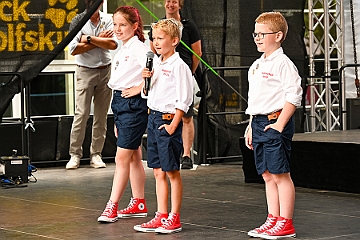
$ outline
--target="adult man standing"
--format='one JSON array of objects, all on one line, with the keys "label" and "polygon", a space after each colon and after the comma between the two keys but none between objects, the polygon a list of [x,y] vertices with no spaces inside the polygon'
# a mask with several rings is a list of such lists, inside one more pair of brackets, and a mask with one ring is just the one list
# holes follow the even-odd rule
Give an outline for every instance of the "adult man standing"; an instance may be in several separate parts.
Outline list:
[{"label": "adult man standing", "polygon": [[[101,154],[105,140],[107,128],[107,114],[112,96],[111,91],[107,85],[111,71],[111,56],[109,50],[113,50],[117,48],[117,44],[113,37],[113,28],[112,19],[100,11],[101,4],[73,40],[69,43],[69,50],[70,54],[75,56],[75,61],[77,65],[76,72],[76,93],[75,97],[76,103],[74,119],[72,126],[70,138],[70,147],[69,152],[71,156],[70,161],[66,164],[66,169],[75,169],[79,167],[83,152],[82,147],[85,135],[87,121],[90,114],[91,101],[93,98],[94,109],[92,131],[92,136],[90,150],[90,166],[97,168],[102,168],[107,166],[101,159]],[[95,0],[85,0],[87,11],[94,4]]]}]

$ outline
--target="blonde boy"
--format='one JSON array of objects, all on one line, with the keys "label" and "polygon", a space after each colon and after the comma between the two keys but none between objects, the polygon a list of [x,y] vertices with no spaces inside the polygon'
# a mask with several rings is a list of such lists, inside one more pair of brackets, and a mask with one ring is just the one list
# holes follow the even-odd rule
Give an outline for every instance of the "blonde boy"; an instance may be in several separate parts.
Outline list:
[{"label": "blonde boy", "polygon": [[[134,226],[135,230],[143,232],[172,233],[181,231],[182,227],[180,221],[180,213],[182,198],[182,181],[180,173],[180,157],[182,150],[182,143],[181,139],[182,129],[182,124],[181,120],[185,112],[187,112],[192,102],[193,94],[193,84],[192,75],[190,69],[175,50],[181,38],[181,30],[182,26],[180,22],[171,18],[161,20],[152,25],[153,35],[153,45],[157,53],[160,54],[159,61],[154,61],[153,71],[151,73],[147,68],[142,73],[143,78],[152,77],[147,104],[149,109],[147,146],[148,158],[147,162],[149,168],[153,168],[154,175],[156,182],[157,206],[157,211],[154,218],[149,222]],[[171,190],[171,210],[168,214],[168,195],[169,191],[168,180],[170,180]]]},{"label": "blonde boy", "polygon": [[294,121],[292,116],[296,109],[300,105],[302,96],[301,79],[295,66],[292,62],[283,52],[281,44],[285,39],[288,30],[288,26],[284,17],[279,12],[267,12],[260,15],[255,21],[254,41],[259,52],[263,52],[262,56],[253,63],[248,72],[249,89],[248,96],[248,106],[246,113],[250,115],[250,122],[245,141],[248,147],[254,150],[255,161],[258,174],[261,174],[265,182],[268,216],[264,224],[248,232],[249,236],[269,239],[274,239],[297,236],[292,221],[295,198],[295,189],[290,174],[290,163],[291,143],[294,132]]}]

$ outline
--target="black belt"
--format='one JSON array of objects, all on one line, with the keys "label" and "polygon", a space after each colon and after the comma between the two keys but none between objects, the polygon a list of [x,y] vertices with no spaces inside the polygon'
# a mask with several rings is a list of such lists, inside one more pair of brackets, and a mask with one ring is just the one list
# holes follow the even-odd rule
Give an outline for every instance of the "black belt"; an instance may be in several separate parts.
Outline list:
[{"label": "black belt", "polygon": [[110,65],[111,67],[111,63],[107,65],[106,65],[93,68],[85,66],[79,65],[76,66],[78,67],[90,69],[104,69],[109,67]]}]

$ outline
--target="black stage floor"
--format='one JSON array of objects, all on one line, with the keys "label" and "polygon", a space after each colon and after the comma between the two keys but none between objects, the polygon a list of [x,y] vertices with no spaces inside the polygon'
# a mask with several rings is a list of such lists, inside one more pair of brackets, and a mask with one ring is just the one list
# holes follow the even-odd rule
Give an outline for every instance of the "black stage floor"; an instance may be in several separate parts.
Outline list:
[{"label": "black stage floor", "polygon": [[[356,193],[360,193],[360,176],[359,172],[360,166],[360,130],[354,130],[309,133],[296,133],[293,138],[291,157],[291,175],[296,186],[338,191]],[[245,181],[250,183],[257,182],[263,182],[261,177],[257,175],[254,162],[253,151],[246,149],[244,142],[244,138],[240,138],[240,147],[243,154],[243,158]]]},{"label": "black stage floor", "polygon": [[[101,213],[109,197],[115,165],[109,162],[107,169],[94,169],[89,167],[86,160],[79,169],[71,171],[60,168],[39,169],[34,175],[38,178],[38,183],[28,183],[28,187],[12,189],[0,189],[0,239],[28,240],[55,239],[59,240],[74,239],[80,240],[84,239],[154,239],[158,240],[193,239],[254,239],[247,236],[247,231],[261,224],[265,219],[267,213],[263,183],[245,183],[241,162],[215,164],[208,166],[200,166],[195,170],[182,170],[184,189],[183,204],[181,214],[181,219],[183,226],[183,232],[170,235],[159,235],[151,233],[138,233],[133,230],[133,226],[151,219],[156,209],[155,184],[151,169],[146,169],[146,196],[149,213],[147,218],[123,219],[111,224],[101,224],[97,222],[97,218]],[[297,239],[305,240],[344,239],[360,239],[360,194],[320,190],[296,187],[296,204],[294,218],[294,224],[297,231]],[[120,203],[120,207],[125,207],[130,197],[130,189],[127,189],[123,198]]]},{"label": "black stage floor", "polygon": [[336,131],[326,132],[304,133],[298,133],[294,134],[293,141],[304,141],[309,142],[340,143],[360,144],[360,128],[355,130]]},{"label": "black stage floor", "polygon": [[360,176],[359,172],[360,166],[360,160],[359,156],[360,150],[360,130],[356,129],[357,130],[336,131],[311,133],[295,134],[292,146],[291,165],[292,176],[297,186],[308,187],[340,191],[360,193]]}]

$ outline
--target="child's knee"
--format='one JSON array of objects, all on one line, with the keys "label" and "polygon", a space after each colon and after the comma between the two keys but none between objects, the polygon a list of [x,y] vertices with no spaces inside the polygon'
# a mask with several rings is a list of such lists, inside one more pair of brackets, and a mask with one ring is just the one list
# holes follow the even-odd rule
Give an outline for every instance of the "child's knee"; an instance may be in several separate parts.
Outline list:
[{"label": "child's knee", "polygon": [[154,167],[153,172],[155,179],[160,179],[158,180],[165,178],[166,178],[166,173],[161,170],[161,168],[155,168]]},{"label": "child's knee", "polygon": [[180,171],[178,170],[172,170],[174,171],[170,171],[166,173],[170,180],[179,178],[180,176]]}]

